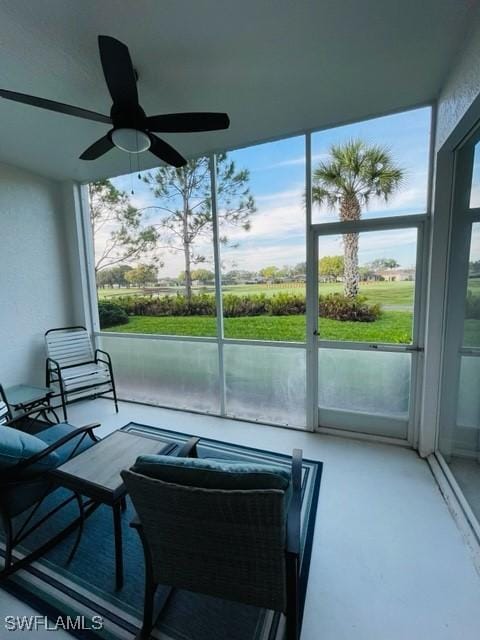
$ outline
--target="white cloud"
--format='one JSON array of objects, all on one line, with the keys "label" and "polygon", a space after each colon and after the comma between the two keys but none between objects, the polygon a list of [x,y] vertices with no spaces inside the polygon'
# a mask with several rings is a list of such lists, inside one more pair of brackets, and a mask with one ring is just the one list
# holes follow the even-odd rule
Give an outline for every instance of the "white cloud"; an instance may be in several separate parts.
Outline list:
[{"label": "white cloud", "polygon": [[282,191],[273,192],[254,196],[255,201],[258,205],[259,202],[267,202],[273,200],[288,200],[293,202],[297,202],[303,207],[303,195],[304,191],[301,187],[297,187],[288,190]]},{"label": "white cloud", "polygon": [[[256,196],[258,211],[251,217],[251,231],[226,225],[221,231],[235,247],[221,247],[221,258],[224,271],[235,268],[250,270],[256,270],[271,264],[294,264],[305,260],[305,213],[303,184],[296,187]],[[405,230],[364,233],[360,238],[360,262],[364,263],[378,257],[394,257],[405,266],[413,264],[415,256],[416,231],[412,230]],[[419,174],[416,179],[416,184],[410,184],[408,189],[404,189],[393,198],[388,209],[402,209],[419,202],[424,196],[425,189],[423,177]],[[165,265],[160,271],[161,276],[176,276],[184,269],[183,252],[164,249],[159,252]],[[320,241],[320,255],[340,255],[343,251],[341,236],[323,236]],[[213,255],[212,244],[208,238],[201,238],[196,244],[195,249],[196,253],[207,256],[210,269],[213,263]],[[141,208],[151,205],[153,201],[148,192],[135,194],[132,199],[134,205]],[[99,236],[96,244],[100,250],[107,238],[109,231],[106,227]],[[368,213],[385,210],[385,203],[373,201]],[[333,220],[337,217],[331,213],[321,212],[320,220]],[[148,219],[147,225],[163,217],[156,212]],[[317,211],[316,222],[320,219]]]},{"label": "white cloud", "polygon": [[[269,170],[277,168],[293,166],[300,166],[305,165],[306,161],[305,155],[297,157],[279,161],[266,166],[260,168],[259,170]],[[318,161],[326,160],[330,155],[327,153],[318,153],[312,155],[312,163]]]},{"label": "white cloud", "polygon": [[470,203],[470,207],[475,208],[480,207],[480,184],[473,184],[471,190]]},{"label": "white cloud", "polygon": [[273,245],[259,248],[254,246],[244,249],[240,248],[228,252],[222,252],[221,262],[223,271],[228,271],[234,269],[240,269],[256,271],[264,267],[272,265],[282,266],[283,265],[291,265],[305,261],[305,243],[299,242],[300,243],[286,246]]}]

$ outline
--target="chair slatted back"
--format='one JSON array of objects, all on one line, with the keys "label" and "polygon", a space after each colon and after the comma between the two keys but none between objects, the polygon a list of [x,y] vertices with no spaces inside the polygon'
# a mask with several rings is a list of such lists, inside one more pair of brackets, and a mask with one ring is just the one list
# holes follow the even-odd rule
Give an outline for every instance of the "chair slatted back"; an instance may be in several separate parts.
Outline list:
[{"label": "chair slatted back", "polygon": [[68,327],[66,328],[49,330],[45,336],[47,356],[58,362],[61,368],[69,366],[77,365],[93,361],[94,357],[92,342],[86,329],[82,327]]},{"label": "chair slatted back", "polygon": [[10,415],[9,408],[0,396],[0,425],[3,424],[7,423],[10,419]]}]

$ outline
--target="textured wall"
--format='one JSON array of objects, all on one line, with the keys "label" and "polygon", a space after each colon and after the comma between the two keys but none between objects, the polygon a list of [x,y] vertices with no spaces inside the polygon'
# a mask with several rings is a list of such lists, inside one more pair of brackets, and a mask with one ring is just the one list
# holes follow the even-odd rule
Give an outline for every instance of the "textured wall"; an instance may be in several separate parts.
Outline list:
[{"label": "textured wall", "polygon": [[466,45],[449,75],[439,98],[438,109],[436,147],[440,148],[480,93],[480,22],[469,38]]},{"label": "textured wall", "polygon": [[45,179],[8,165],[0,164],[0,289],[2,304],[0,314],[0,382],[6,385],[22,382],[42,383],[44,378],[44,358],[43,335],[46,329],[71,323],[72,318],[70,272],[64,225],[61,184]]}]

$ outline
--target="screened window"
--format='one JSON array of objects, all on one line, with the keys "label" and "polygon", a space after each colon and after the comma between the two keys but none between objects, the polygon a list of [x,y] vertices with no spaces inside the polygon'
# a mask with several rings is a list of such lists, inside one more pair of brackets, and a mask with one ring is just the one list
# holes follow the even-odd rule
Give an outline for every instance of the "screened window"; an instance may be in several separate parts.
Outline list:
[{"label": "screened window", "polygon": [[427,205],[431,108],[423,108],[406,112],[373,119],[315,133],[312,141],[313,222],[317,223],[425,213]]},{"label": "screened window", "polygon": [[236,167],[244,167],[248,174],[248,193],[244,197],[244,210],[250,204],[249,214],[233,226],[228,219],[228,208],[224,195],[220,194],[219,218],[221,238],[221,256],[224,332],[226,338],[264,340],[305,341],[306,230],[305,225],[305,142],[302,136],[233,151],[229,157]]},{"label": "screened window", "polygon": [[[200,158],[189,162],[186,167],[179,170],[169,167],[161,167],[133,175],[122,176],[88,185],[95,253],[97,290],[100,325],[103,330],[125,333],[201,336],[216,336],[215,275],[212,220],[210,167],[208,158]],[[120,306],[120,311],[107,305],[112,302]]]}]

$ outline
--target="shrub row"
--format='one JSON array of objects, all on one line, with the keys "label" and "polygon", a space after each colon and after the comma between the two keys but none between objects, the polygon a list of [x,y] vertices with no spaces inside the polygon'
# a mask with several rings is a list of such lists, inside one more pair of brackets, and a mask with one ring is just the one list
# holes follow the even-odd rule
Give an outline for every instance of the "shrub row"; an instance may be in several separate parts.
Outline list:
[{"label": "shrub row", "polygon": [[320,296],[319,303],[319,313],[320,317],[343,321],[373,322],[379,318],[381,314],[381,307],[377,304],[368,304],[363,297],[350,298],[339,294],[330,294],[325,296]]},{"label": "shrub row", "polygon": [[118,304],[106,301],[99,301],[98,305],[99,319],[101,328],[105,328],[118,325],[129,323],[129,316],[125,309]]},{"label": "shrub row", "polygon": [[[120,312],[127,316],[131,315],[148,316],[215,316],[216,311],[215,296],[211,294],[194,294],[189,302],[182,294],[161,297],[133,296],[118,297],[114,303],[99,302],[101,327],[111,326],[116,307],[121,321],[112,324],[121,324],[126,321]],[[223,295],[224,317],[240,317],[268,315],[272,316],[301,315],[306,313],[305,296],[291,293],[281,293],[270,296],[263,294],[240,295],[228,294]],[[340,294],[330,294],[319,298],[319,313],[321,317],[346,321],[373,322],[381,315],[380,306],[367,303],[363,297],[349,298]]]}]

